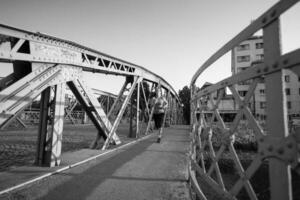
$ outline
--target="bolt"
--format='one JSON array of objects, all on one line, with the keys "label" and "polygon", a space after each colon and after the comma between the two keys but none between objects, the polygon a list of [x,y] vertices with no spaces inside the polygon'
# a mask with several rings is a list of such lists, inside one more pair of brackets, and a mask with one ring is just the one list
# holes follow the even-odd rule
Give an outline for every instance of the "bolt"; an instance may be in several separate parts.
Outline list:
[{"label": "bolt", "polygon": [[293,148],[293,144],[291,142],[287,144],[287,147],[291,149]]},{"label": "bolt", "polygon": [[275,17],[276,13],[276,10],[274,10],[273,12],[272,10],[271,16],[272,18]]},{"label": "bolt", "polygon": [[266,23],[267,22],[267,18],[265,16],[262,20],[262,23]]},{"label": "bolt", "polygon": [[284,65],[287,65],[288,64],[288,60],[286,58],[283,62]]},{"label": "bolt", "polygon": [[268,67],[265,67],[264,70],[264,72],[268,72],[269,68],[268,70]]},{"label": "bolt", "polygon": [[258,68],[257,73],[261,73],[261,70],[259,69]]},{"label": "bolt", "polygon": [[271,144],[268,148],[268,151],[271,151],[269,152],[273,151],[273,146]]},{"label": "bolt", "polygon": [[279,154],[283,154],[284,153],[284,149],[282,147],[277,150],[277,151]]},{"label": "bolt", "polygon": [[278,63],[274,63],[273,66],[273,68],[277,68],[278,67]]}]

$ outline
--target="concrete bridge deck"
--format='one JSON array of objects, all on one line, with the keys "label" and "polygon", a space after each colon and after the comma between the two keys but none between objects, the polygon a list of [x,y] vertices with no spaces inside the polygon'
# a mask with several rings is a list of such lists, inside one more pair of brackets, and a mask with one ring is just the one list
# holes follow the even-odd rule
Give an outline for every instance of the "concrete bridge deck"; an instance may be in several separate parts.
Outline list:
[{"label": "concrete bridge deck", "polygon": [[[123,147],[99,157],[89,162],[53,175],[24,187],[13,192],[2,195],[0,199],[4,198],[17,199],[114,199],[181,199],[179,200],[190,199],[187,183],[187,156],[189,145],[189,132],[187,126],[174,126],[164,130],[164,137],[161,143],[156,143],[156,135],[151,136],[134,144]],[[79,152],[75,152],[67,155],[69,160],[78,160]],[[33,173],[25,170],[20,170],[18,176],[23,173]],[[81,155],[92,153],[87,151],[80,151]],[[39,172],[39,175],[49,173],[49,167],[47,172]]]}]

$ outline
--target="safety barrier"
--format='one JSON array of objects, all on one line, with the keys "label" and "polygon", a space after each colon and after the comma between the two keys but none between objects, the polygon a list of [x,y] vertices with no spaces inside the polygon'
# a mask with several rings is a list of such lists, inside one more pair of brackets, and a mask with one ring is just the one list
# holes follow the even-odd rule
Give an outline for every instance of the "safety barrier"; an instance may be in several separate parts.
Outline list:
[{"label": "safety barrier", "polygon": [[[191,83],[191,114],[192,126],[191,131],[190,164],[189,172],[192,191],[193,195],[201,199],[207,199],[211,196],[202,188],[207,184],[219,198],[230,199],[271,199],[275,200],[292,199],[299,199],[300,149],[300,130],[296,128],[289,128],[288,123],[287,102],[285,94],[285,85],[284,76],[287,69],[300,77],[300,49],[281,55],[280,36],[280,17],[283,13],[296,4],[299,0],[281,0],[273,6],[210,57],[198,70],[193,77]],[[196,88],[196,81],[202,73],[222,56],[255,34],[262,28],[264,47],[264,61],[241,72],[203,89]],[[257,86],[262,80],[265,84],[266,90],[266,115],[265,128],[260,124],[253,115],[249,107],[249,103]],[[253,132],[255,146],[249,154],[245,155],[239,150],[235,139],[239,136],[240,121],[247,120],[247,125]],[[237,112],[232,123],[225,123],[220,114],[219,105],[225,90],[230,90],[238,107]],[[249,89],[245,96],[241,97],[237,91],[235,85],[247,81],[249,84]],[[233,171],[226,173],[226,166],[232,164]],[[216,93],[220,94],[214,99]],[[207,107],[207,101],[211,106]],[[209,117],[208,112],[213,113]],[[259,186],[257,180],[261,181]]]}]

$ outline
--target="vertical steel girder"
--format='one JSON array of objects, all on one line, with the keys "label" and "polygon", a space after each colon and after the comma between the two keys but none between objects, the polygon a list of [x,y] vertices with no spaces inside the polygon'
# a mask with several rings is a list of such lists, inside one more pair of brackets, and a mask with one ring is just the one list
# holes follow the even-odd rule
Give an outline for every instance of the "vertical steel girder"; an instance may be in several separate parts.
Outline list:
[{"label": "vertical steel girder", "polygon": [[[129,133],[129,137],[134,138],[135,138],[139,137],[140,127],[140,91],[141,86],[140,86],[142,82],[142,79],[139,79],[136,85],[136,93],[137,91],[136,100],[136,105],[134,105],[134,99],[133,95],[131,98],[130,113],[130,122]],[[135,126],[135,133],[134,130],[134,124]],[[135,110],[135,114],[134,112]],[[135,124],[134,122],[135,120]]]},{"label": "vertical steel girder", "polygon": [[[267,117],[266,122],[268,132],[275,138],[281,139],[288,136],[287,118],[286,97],[284,94],[284,90],[283,71],[281,71],[266,76],[265,80],[266,84],[266,91],[267,107],[266,105]],[[270,180],[271,192],[271,197],[273,200],[288,199],[292,199],[291,177],[291,173],[290,166],[276,158],[270,158],[269,163]],[[280,23],[279,19],[277,19],[263,29],[264,51],[264,58],[266,65],[272,65],[277,58],[281,56],[280,35]]]},{"label": "vertical steel girder", "polygon": [[129,132],[128,137],[131,137],[132,138],[136,136],[133,132],[134,126],[133,122],[134,120],[134,108],[133,103],[134,105],[134,101],[133,97],[131,97],[130,102],[130,106],[129,110],[130,108],[129,115],[130,115],[129,118]]},{"label": "vertical steel girder", "polygon": [[50,157],[44,154],[48,152],[49,151],[46,151],[47,134],[48,124],[48,118],[50,114],[50,104],[51,88],[49,87],[43,91],[41,95],[40,106],[40,113],[39,122],[38,137],[37,154],[35,163],[40,166],[41,166],[45,163],[49,162],[50,161],[45,159]]},{"label": "vertical steel girder", "polygon": [[47,166],[51,167],[60,165],[61,159],[62,135],[63,128],[64,114],[65,90],[65,84],[59,84],[54,87],[54,96],[51,100],[51,87],[49,87],[43,91],[41,96],[40,111],[40,121],[38,135],[38,142],[37,149],[36,164],[40,166]]},{"label": "vertical steel girder", "polygon": [[136,102],[137,100],[136,104],[137,102],[136,107],[136,130],[135,137],[138,137],[139,136],[140,126],[139,127],[140,123],[139,125],[140,119],[140,86],[142,82],[142,79],[139,79],[137,83],[137,93]]}]

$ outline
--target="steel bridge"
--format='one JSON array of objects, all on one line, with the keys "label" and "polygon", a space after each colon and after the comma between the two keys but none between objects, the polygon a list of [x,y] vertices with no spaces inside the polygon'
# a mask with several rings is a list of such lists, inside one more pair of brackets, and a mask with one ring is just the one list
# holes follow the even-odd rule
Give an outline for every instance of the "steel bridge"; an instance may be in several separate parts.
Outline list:
[{"label": "steel bridge", "polygon": [[[149,109],[149,92],[155,92],[167,97],[169,106],[163,122],[173,125],[182,123],[182,108],[177,93],[165,79],[143,67],[114,57],[72,42],[40,33],[35,33],[0,24],[0,61],[12,64],[14,72],[0,80],[0,128],[6,127],[14,121],[18,121],[21,125],[26,126],[21,117],[30,103],[40,96],[40,109],[36,111],[38,126],[38,136],[35,165],[52,167],[61,165],[62,138],[64,119],[76,123],[73,114],[75,105],[79,104],[98,131],[95,139],[91,145],[92,149],[107,150],[109,146],[122,145],[117,129],[125,112],[129,108],[130,136],[136,138],[142,144],[132,152],[141,151],[144,157],[142,164],[135,160],[130,161],[130,166],[141,165],[133,169],[138,171],[142,168],[150,169],[145,159],[160,161],[159,170],[166,175],[168,170],[182,170],[173,166],[171,159],[181,162],[179,155],[186,154],[188,177],[179,180],[187,182],[190,194],[184,197],[172,196],[172,198],[179,199],[265,199],[281,200],[286,199],[299,199],[300,173],[300,127],[289,127],[287,101],[284,91],[286,84],[283,77],[288,69],[300,78],[300,49],[285,54],[281,54],[280,17],[292,7],[297,4],[299,0],[280,0],[217,51],[196,71],[190,83],[191,95],[191,129],[174,126],[169,129],[164,129],[167,133],[165,146],[151,146],[151,153],[145,151],[148,147],[147,141],[151,135],[144,137],[150,132],[153,109]],[[197,81],[205,71],[224,55],[253,35],[262,29],[264,45],[264,60],[256,65],[214,84],[202,89],[197,85]],[[123,76],[125,82],[117,95],[93,89],[83,78],[83,72]],[[266,121],[264,127],[252,114],[249,103],[259,82],[264,82],[266,89]],[[236,138],[239,133],[239,126],[245,123],[252,132],[257,147],[245,164],[242,153],[236,149]],[[239,109],[234,111],[235,116],[232,123],[225,123],[221,114],[220,103],[226,89],[231,92]],[[227,174],[223,171],[224,160],[232,161],[234,180],[226,180]],[[244,98],[240,96],[236,89],[235,85],[246,81],[251,84]],[[133,186],[128,186],[125,190],[129,190],[124,197],[129,197],[136,186],[146,193],[147,184],[138,182]],[[258,178],[265,179],[266,187],[263,195],[259,194],[260,186],[255,184]],[[66,85],[70,89],[75,98],[66,103]],[[120,156],[111,160],[121,160],[130,156],[130,149]],[[171,152],[178,157],[163,154],[165,158],[152,152]],[[101,173],[95,169],[82,173],[94,180],[90,173]],[[119,179],[124,180],[123,175],[132,170],[122,168]],[[41,177],[52,175],[68,168],[64,167]],[[113,198],[102,191],[97,191],[102,197]],[[142,132],[140,126],[146,121],[146,128]],[[254,178],[259,171],[263,172],[262,177]],[[70,187],[77,187],[74,181],[69,181]],[[185,137],[189,139],[188,148],[185,148]],[[134,181],[145,181],[145,177],[140,177]],[[154,174],[143,171],[148,178]],[[98,155],[80,162],[85,162],[98,157]],[[16,186],[4,191],[12,191],[20,186]],[[74,190],[73,198],[81,194]],[[172,164],[165,165],[163,158]],[[155,181],[167,182],[156,177]],[[81,176],[82,180],[89,181],[85,176]],[[59,193],[55,190],[51,194],[56,195]],[[207,193],[207,186],[212,192]],[[150,86],[149,91],[144,88]],[[189,136],[185,135],[188,129]],[[212,106],[207,106],[208,101]],[[117,194],[116,199],[121,198]],[[74,178],[76,182],[81,181]],[[125,187],[117,184],[121,188]]]},{"label": "steel bridge", "polygon": [[[168,118],[175,122],[180,109],[180,103],[177,94],[170,84],[161,77],[145,68],[94,50],[69,41],[57,38],[44,34],[31,32],[0,24],[1,48],[0,58],[2,62],[7,62],[12,63],[14,72],[1,80],[0,105],[0,126],[2,127],[18,116],[34,99],[41,95],[39,116],[38,141],[38,145],[36,163],[39,165],[56,166],[60,164],[62,134],[63,130],[63,123],[65,108],[65,85],[67,85],[83,108],[93,124],[97,127],[98,133],[92,148],[100,148],[104,150],[111,144],[120,144],[121,142],[116,132],[118,126],[126,108],[130,101],[135,88],[138,94],[135,95],[136,109],[136,135],[139,134],[140,113],[139,111],[141,99],[148,105],[149,96],[146,95],[143,81],[152,84],[151,92],[155,92],[165,94],[171,106],[168,112]],[[121,89],[109,111],[105,111],[103,107],[99,102],[95,93],[102,95],[101,91],[93,91],[83,78],[83,72],[99,73],[103,74],[124,76],[125,81]],[[154,110],[149,110],[149,106],[145,107],[150,120]],[[105,141],[101,148],[98,145],[102,137]],[[70,112],[75,104],[67,111],[67,116],[70,116]],[[147,133],[151,124],[149,119]]]}]

